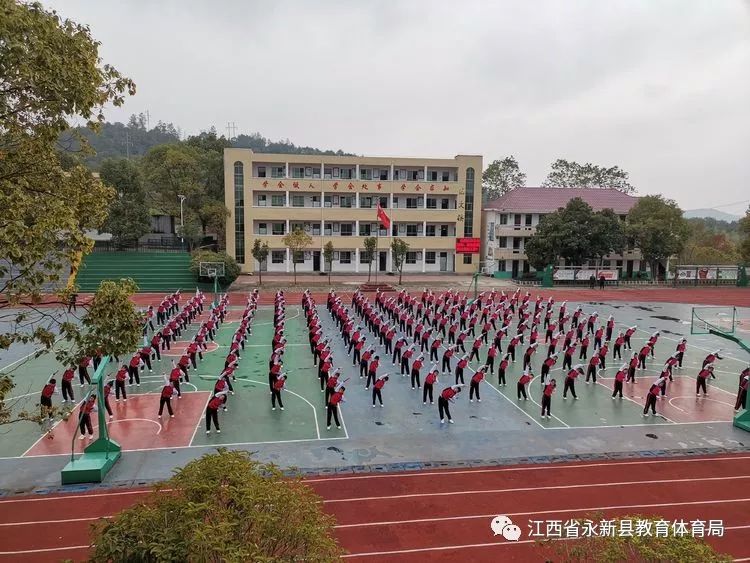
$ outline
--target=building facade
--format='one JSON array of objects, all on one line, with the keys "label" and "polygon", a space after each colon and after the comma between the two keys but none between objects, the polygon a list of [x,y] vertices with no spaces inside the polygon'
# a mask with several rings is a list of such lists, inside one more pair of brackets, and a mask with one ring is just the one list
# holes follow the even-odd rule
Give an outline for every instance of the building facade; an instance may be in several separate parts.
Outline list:
[{"label": "building facade", "polygon": [[[515,279],[534,272],[525,253],[525,241],[534,234],[541,218],[566,206],[571,199],[578,197],[584,200],[596,211],[610,208],[624,220],[628,212],[639,199],[613,189],[593,188],[548,188],[526,187],[512,190],[500,198],[484,203],[483,210],[484,245],[483,250],[487,273],[503,272]],[[646,265],[638,248],[628,248],[622,255],[612,254],[604,257],[601,268],[617,270],[620,279],[633,278],[637,272],[646,272]],[[598,267],[592,261],[581,266]],[[566,266],[563,260],[557,266]]]},{"label": "building facade", "polygon": [[[378,248],[371,264],[372,272],[390,272],[395,270],[390,245],[396,236],[410,244],[403,272],[447,272],[470,273],[478,270],[480,253],[456,253],[457,239],[481,237],[481,189],[482,157],[460,155],[450,159],[359,157],[255,153],[249,149],[229,148],[224,151],[225,201],[229,212],[226,236],[227,252],[236,258],[243,272],[293,272],[292,254],[282,241],[283,237],[299,227],[312,237],[312,245],[298,259],[296,272],[323,272],[327,270],[322,249],[330,240],[335,248],[332,272],[366,273],[370,264],[364,250],[364,239],[372,235],[378,238]],[[268,244],[271,252],[265,263],[260,264],[252,257],[251,250],[256,238]],[[378,202],[392,221],[390,230],[379,227],[376,212]]]}]

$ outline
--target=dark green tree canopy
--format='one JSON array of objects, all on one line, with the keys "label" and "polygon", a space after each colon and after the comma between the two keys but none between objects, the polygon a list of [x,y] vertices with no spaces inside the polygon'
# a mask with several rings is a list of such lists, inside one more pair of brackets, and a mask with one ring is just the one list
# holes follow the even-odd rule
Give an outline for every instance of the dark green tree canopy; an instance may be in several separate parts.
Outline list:
[{"label": "dark green tree canopy", "polygon": [[135,241],[151,231],[151,222],[139,168],[134,162],[126,159],[108,159],[102,162],[100,173],[100,178],[104,184],[114,189],[115,195],[110,206],[108,218],[102,230],[112,234],[114,242],[123,243]]},{"label": "dark green tree canopy", "polygon": [[502,159],[496,160],[489,164],[482,176],[482,185],[484,193],[484,197],[488,200],[496,199],[511,190],[525,185],[526,178],[526,174],[521,171],[517,161],[513,155]]},{"label": "dark green tree canopy", "polygon": [[628,236],[634,246],[639,248],[645,260],[651,263],[652,272],[656,272],[656,263],[666,261],[669,257],[680,254],[689,235],[689,227],[687,222],[683,217],[683,212],[674,200],[666,199],[660,195],[650,195],[641,198],[628,214]]},{"label": "dark green tree canopy", "polygon": [[544,187],[581,188],[612,188],[627,193],[635,192],[635,187],[628,182],[628,173],[617,166],[608,167],[587,163],[582,165],[576,162],[559,159],[551,165],[551,170],[547,177],[541,185]]}]

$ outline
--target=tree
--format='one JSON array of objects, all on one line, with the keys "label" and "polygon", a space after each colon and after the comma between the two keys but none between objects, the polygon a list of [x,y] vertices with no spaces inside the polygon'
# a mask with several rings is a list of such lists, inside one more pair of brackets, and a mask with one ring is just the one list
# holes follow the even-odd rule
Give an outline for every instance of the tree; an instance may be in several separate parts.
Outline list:
[{"label": "tree", "polygon": [[301,228],[297,227],[290,233],[284,236],[282,240],[283,244],[290,249],[292,257],[294,276],[294,284],[297,284],[296,272],[297,262],[302,252],[312,244],[312,237],[303,231]]},{"label": "tree", "polygon": [[627,238],[624,223],[616,213],[611,209],[606,209],[594,213],[592,218],[590,236],[590,248],[591,256],[599,260],[598,266],[601,266],[601,262],[605,256],[614,253],[621,254],[624,250],[627,243]]},{"label": "tree", "polygon": [[680,263],[687,264],[707,265],[712,264],[737,264],[740,259],[740,246],[735,241],[739,232],[739,227],[735,230],[726,230],[724,225],[730,225],[724,221],[709,220],[702,218],[691,218],[686,220],[689,228],[689,235],[679,256]]},{"label": "tree", "polygon": [[[36,343],[50,349],[56,339],[55,328],[37,321],[50,316],[34,307],[46,287],[63,285],[67,271],[76,271],[83,255],[91,249],[93,241],[86,236],[87,231],[101,228],[114,193],[80,164],[78,159],[62,159],[57,143],[60,134],[70,128],[70,121],[81,121],[94,130],[104,121],[103,108],[109,104],[121,106],[126,95],[135,93],[135,84],[99,58],[99,43],[92,38],[89,29],[42,7],[39,3],[25,3],[3,0],[0,4],[0,185],[0,313],[0,350],[7,349],[15,342]],[[12,386],[12,382],[4,375],[0,387],[0,399]],[[73,288],[69,287],[58,294],[65,301]]]},{"label": "tree", "polygon": [[491,163],[483,173],[482,178],[483,191],[486,199],[491,200],[496,199],[513,189],[524,186],[526,179],[526,174],[520,171],[518,163],[513,155],[500,160],[496,160]]},{"label": "tree", "polygon": [[225,288],[229,287],[240,275],[241,270],[234,257],[230,256],[224,252],[215,252],[207,250],[196,250],[191,253],[191,257],[190,270],[197,279],[201,279],[205,281],[213,281],[211,277],[201,276],[200,267],[201,262],[215,262],[224,264],[224,275],[216,277],[220,284]]},{"label": "tree", "polygon": [[633,245],[639,248],[644,258],[651,266],[652,276],[655,280],[658,275],[658,264],[681,252],[689,234],[689,226],[676,202],[659,195],[651,195],[640,198],[638,202],[630,211],[627,218],[628,224],[627,230],[629,238]]},{"label": "tree", "polygon": [[609,167],[604,167],[588,163],[581,165],[573,161],[558,159],[551,166],[551,171],[541,186],[546,187],[581,188],[612,188],[629,194],[636,190],[628,181],[628,173],[617,166]]},{"label": "tree", "polygon": [[[591,238],[594,213],[591,207],[580,198],[572,198],[565,207],[555,212],[544,216],[537,226],[535,234],[525,241],[525,250],[531,264],[536,269],[543,269],[546,265],[556,262],[558,257],[563,258],[574,265],[580,265],[592,255],[591,248]],[[549,260],[554,254],[554,260]]]},{"label": "tree", "polygon": [[334,253],[334,246],[332,241],[328,241],[325,245],[323,251],[324,260],[327,265],[328,271],[328,280],[330,285],[331,281],[331,277],[332,265]]},{"label": "tree", "polygon": [[391,247],[394,266],[399,273],[399,286],[402,282],[402,273],[403,267],[409,248],[409,244],[405,241],[399,238],[395,238],[391,243]]},{"label": "tree", "polygon": [[267,259],[269,252],[269,245],[259,239],[255,239],[251,253],[254,258],[259,264],[259,268],[258,272],[259,278],[258,284],[261,285],[262,281],[262,265]]},{"label": "tree", "polygon": [[108,159],[102,162],[100,173],[100,178],[105,185],[112,187],[115,191],[115,196],[110,205],[109,215],[102,229],[112,234],[113,240],[116,244],[122,244],[138,240],[142,236],[151,232],[151,222],[146,201],[146,195],[142,185],[140,172],[135,163],[126,159]]},{"label": "tree", "polygon": [[[81,306],[85,312],[79,324],[70,320],[58,324],[58,346],[55,353],[56,359],[62,365],[77,365],[82,358],[93,355],[98,351],[105,355],[116,355],[121,357],[132,352],[138,348],[142,335],[143,321],[131,298],[138,288],[130,278],[117,281],[107,280],[103,281],[91,301]],[[4,397],[16,384],[13,370],[5,371],[0,380],[0,425],[23,420],[41,422],[40,412],[20,411],[14,415],[13,411],[15,404],[7,404]],[[53,416],[61,412],[57,407],[48,413]]]},{"label": "tree", "polygon": [[371,275],[372,263],[374,259],[375,255],[377,251],[378,239],[375,237],[366,237],[363,242],[364,250],[364,256],[367,262],[368,266],[368,283],[371,279]]},{"label": "tree", "polygon": [[750,264],[750,207],[744,216],[739,222],[739,226],[740,232],[743,238],[739,248],[741,258],[746,265]]},{"label": "tree", "polygon": [[217,453],[207,454],[179,469],[171,479],[155,486],[153,492],[142,502],[108,519],[100,519],[93,528],[91,542],[94,547],[92,562],[121,561],[314,561],[324,563],[338,561],[343,552],[333,536],[335,520],[323,511],[320,497],[299,477],[289,478],[276,466],[251,460],[249,452],[221,449]]}]

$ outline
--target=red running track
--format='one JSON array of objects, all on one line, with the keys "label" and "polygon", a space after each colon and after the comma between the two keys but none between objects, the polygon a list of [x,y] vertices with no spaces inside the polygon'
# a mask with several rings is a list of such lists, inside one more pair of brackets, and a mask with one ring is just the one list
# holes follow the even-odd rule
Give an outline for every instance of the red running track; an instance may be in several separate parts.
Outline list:
[{"label": "red running track", "polygon": [[[308,483],[322,496],[325,510],[337,518],[336,534],[342,546],[348,551],[347,559],[362,561],[415,562],[468,560],[481,562],[546,560],[554,556],[559,543],[544,548],[528,537],[528,520],[599,519],[638,514],[659,517],[669,520],[724,520],[724,537],[712,537],[707,540],[721,551],[740,559],[750,557],[750,455],[739,454],[723,456],[633,460],[618,462],[595,461],[566,464],[496,467],[492,468],[387,474],[345,475],[307,479]],[[147,490],[114,490],[85,494],[0,499],[0,561],[27,562],[58,561],[63,558],[82,559],[88,554],[88,525],[97,518],[109,516],[141,499]],[[523,531],[521,541],[514,543],[492,535],[489,525],[494,515],[507,514]]]}]

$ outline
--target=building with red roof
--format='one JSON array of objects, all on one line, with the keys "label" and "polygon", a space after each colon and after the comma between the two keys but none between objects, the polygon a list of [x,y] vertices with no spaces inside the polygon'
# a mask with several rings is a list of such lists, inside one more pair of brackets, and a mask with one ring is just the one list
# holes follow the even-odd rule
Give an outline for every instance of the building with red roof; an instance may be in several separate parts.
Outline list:
[{"label": "building with red roof", "polygon": [[[639,199],[614,189],[604,188],[558,188],[524,187],[512,190],[501,197],[483,204],[483,223],[485,230],[484,259],[487,273],[507,272],[509,277],[518,278],[533,271],[524,252],[525,240],[533,235],[540,220],[544,216],[566,206],[571,199],[578,197],[587,203],[596,211],[611,209],[623,219]],[[646,265],[641,259],[641,255],[638,249],[625,250],[624,255],[609,255],[604,258],[601,267],[605,269],[618,270],[619,277],[632,277],[635,272],[643,271]],[[597,267],[597,264],[591,263],[590,267]]]}]

